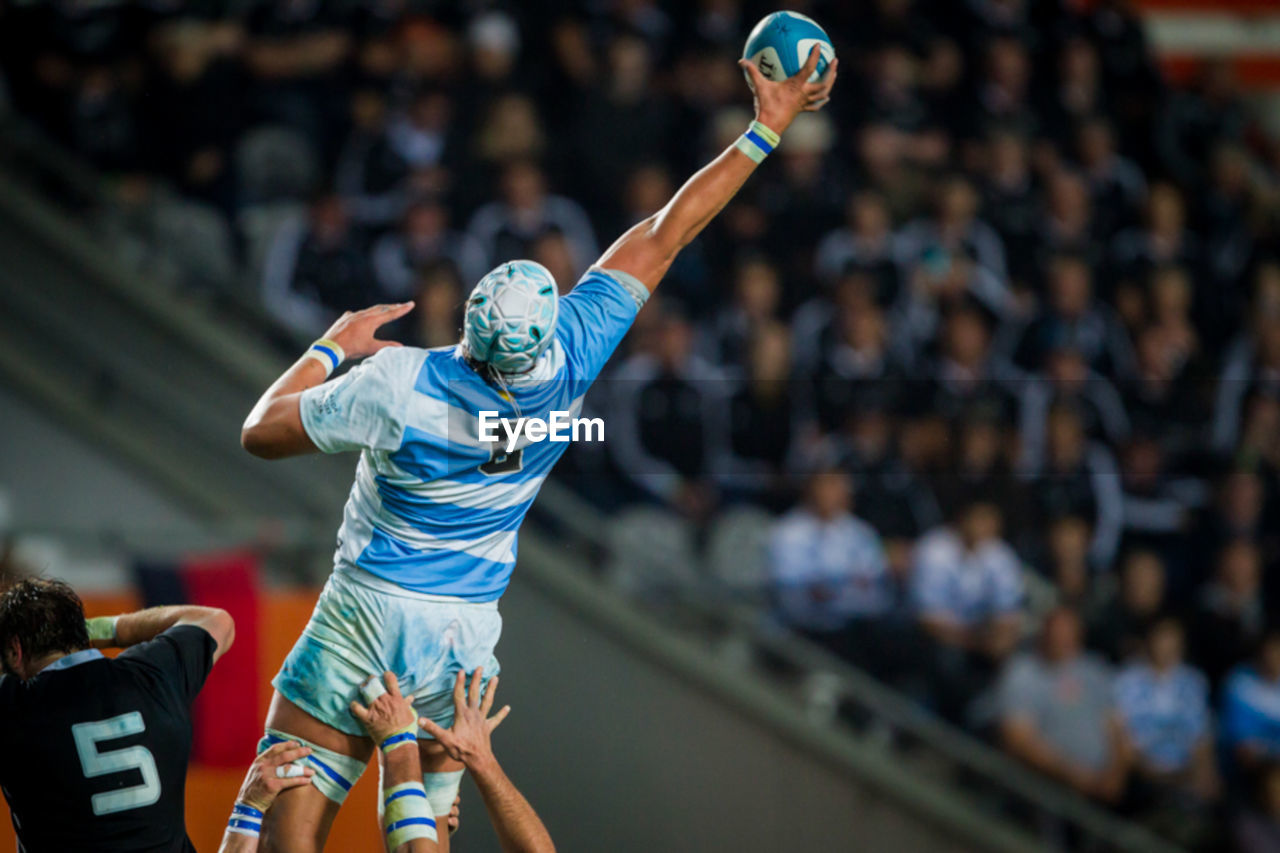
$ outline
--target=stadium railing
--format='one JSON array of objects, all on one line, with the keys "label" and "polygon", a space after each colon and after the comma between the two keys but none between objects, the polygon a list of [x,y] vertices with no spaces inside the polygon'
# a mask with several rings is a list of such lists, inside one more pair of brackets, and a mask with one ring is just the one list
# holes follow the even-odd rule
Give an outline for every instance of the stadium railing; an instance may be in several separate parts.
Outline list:
[{"label": "stadium railing", "polygon": [[[921,705],[823,649],[765,619],[756,608],[735,602],[732,595],[722,595],[706,572],[697,572],[700,582],[630,599],[631,603],[657,614],[666,625],[679,625],[699,637],[721,666],[734,664],[741,672],[768,670],[773,678],[792,685],[792,699],[807,709],[809,720],[829,731],[846,731],[917,769],[908,775],[914,785],[922,778],[949,779],[971,806],[1028,830],[1047,822],[1070,828],[1069,832],[1109,849],[1147,853],[1179,849],[1137,823],[1120,818],[1066,788],[1034,772],[968,732],[945,721]],[[609,549],[609,519],[568,487],[552,478],[543,486],[536,512],[576,540],[590,553],[599,554]],[[919,792],[908,785],[904,791],[889,790],[913,801]],[[879,775],[876,780],[892,790],[895,782]],[[918,807],[931,809],[938,804],[917,803]]]},{"label": "stadium railing", "polygon": [[[13,114],[0,117],[0,167],[6,168],[10,182],[19,177],[21,183],[38,192],[51,209],[75,221],[81,230],[91,232],[113,217],[113,183],[26,118]],[[131,277],[137,297],[147,302],[161,301],[164,294],[179,294],[184,302],[198,302],[202,314],[216,318],[219,330],[234,326],[259,342],[265,340],[293,349],[308,342],[282,327],[268,315],[257,296],[257,283],[239,274],[224,288],[187,288],[182,280],[162,264],[150,264],[141,276],[115,257],[111,264]],[[154,255],[161,256],[168,250],[155,236],[134,231],[132,235]],[[229,366],[252,375],[255,369],[252,360],[229,353]]]},{"label": "stadium railing", "polygon": [[[276,377],[286,361],[249,328],[227,321],[213,305],[165,287],[114,257],[114,246],[104,242],[68,206],[50,202],[49,171],[19,169],[8,155],[22,145],[6,127],[0,142],[0,286],[0,373],[13,388],[131,463],[191,508],[216,518],[231,518],[251,507],[284,517],[311,518],[327,515],[349,488],[349,465],[339,460],[323,460],[311,465],[281,467],[265,479],[256,479],[262,467],[238,448],[239,425],[259,393]],[[198,480],[188,474],[194,468],[204,472]]]}]

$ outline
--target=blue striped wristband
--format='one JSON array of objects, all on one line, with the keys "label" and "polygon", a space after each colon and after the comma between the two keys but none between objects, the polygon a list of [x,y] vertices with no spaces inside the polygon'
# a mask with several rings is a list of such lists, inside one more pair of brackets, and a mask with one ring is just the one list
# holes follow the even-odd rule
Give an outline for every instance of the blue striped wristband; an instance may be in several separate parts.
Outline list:
[{"label": "blue striped wristband", "polygon": [[735,142],[735,147],[758,164],[762,162],[776,147],[780,141],[779,135],[758,121],[753,121],[746,132]]},{"label": "blue striped wristband", "polygon": [[412,743],[417,743],[416,733],[412,731],[404,731],[389,737],[380,744],[382,752],[387,753],[403,744]]},{"label": "blue striped wristband", "polygon": [[261,829],[261,822],[264,816],[263,812],[251,806],[241,803],[236,803],[233,807],[232,813],[229,819],[227,830],[234,833],[259,837]]},{"label": "blue striped wristband", "polygon": [[345,350],[333,340],[323,338],[314,342],[303,357],[315,360],[321,364],[326,369],[326,378],[331,375],[346,358]]}]

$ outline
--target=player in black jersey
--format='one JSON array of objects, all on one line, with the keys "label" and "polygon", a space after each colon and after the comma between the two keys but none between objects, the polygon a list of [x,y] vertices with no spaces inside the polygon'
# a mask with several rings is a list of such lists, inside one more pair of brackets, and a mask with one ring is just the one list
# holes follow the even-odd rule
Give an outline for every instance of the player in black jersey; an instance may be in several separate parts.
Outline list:
[{"label": "player in black jersey", "polygon": [[[0,680],[0,781],[23,853],[186,853],[194,850],[185,832],[184,791],[192,734],[190,707],[216,660],[231,646],[235,624],[225,611],[197,606],[160,607],[86,623],[81,600],[65,582],[27,578],[0,594],[0,657],[5,675]],[[126,648],[116,659],[107,659],[97,648]]]}]

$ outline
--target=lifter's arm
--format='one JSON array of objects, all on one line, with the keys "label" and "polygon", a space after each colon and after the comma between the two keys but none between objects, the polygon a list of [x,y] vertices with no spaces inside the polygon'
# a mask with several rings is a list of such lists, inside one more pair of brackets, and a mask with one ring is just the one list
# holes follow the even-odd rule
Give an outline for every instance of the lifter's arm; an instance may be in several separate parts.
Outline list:
[{"label": "lifter's arm", "polygon": [[482,670],[478,668],[472,675],[469,688],[464,691],[464,673],[458,673],[454,689],[455,716],[452,727],[448,730],[425,718],[418,720],[421,727],[435,738],[451,757],[465,765],[482,797],[504,853],[554,853],[554,845],[546,828],[531,805],[504,773],[491,748],[491,733],[509,713],[511,707],[505,706],[492,717],[488,717],[495,699],[498,677],[492,678],[482,698]]},{"label": "lifter's arm", "polygon": [[[402,808],[412,801],[403,801],[399,810],[393,811],[390,795],[384,806],[384,828],[390,853],[435,853],[438,849],[437,841],[418,831],[412,831],[412,826],[431,819],[421,812],[426,808],[426,796],[422,788],[423,777],[416,733],[417,715],[409,699],[401,694],[395,673],[387,672],[381,677],[386,690],[372,699],[364,686],[360,691],[369,703],[367,707],[354,699],[350,704],[350,711],[382,751],[383,793],[392,792],[399,788],[399,794],[420,797],[420,808],[409,810]],[[447,832],[447,827],[435,827],[437,832]]]},{"label": "lifter's arm", "polygon": [[[300,410],[300,396],[303,391],[321,384],[326,380],[326,369],[315,359],[302,357],[266,390],[249,414],[242,428],[241,442],[244,449],[253,455],[266,459],[275,459],[315,452],[316,448],[303,427]],[[407,314],[414,306],[413,301],[392,305],[378,305],[356,312],[347,312],[334,323],[323,337],[340,345],[348,359],[362,358],[387,347],[400,346],[396,342],[379,340],[374,336],[378,328]]]},{"label": "lifter's arm", "polygon": [[[632,227],[609,248],[598,262],[599,266],[632,274],[651,291],[655,289],[678,253],[696,237],[735,195],[759,164],[732,145],[687,181],[664,208]],[[780,136],[801,111],[817,111],[826,103],[835,80],[837,61],[833,61],[823,79],[812,83],[806,82],[815,70],[820,57],[820,50],[815,45],[803,70],[785,81],[773,82],[766,80],[753,63],[743,59],[740,64],[749,76],[755,93],[756,120]]]},{"label": "lifter's arm", "polygon": [[226,611],[216,608],[191,605],[175,605],[156,607],[112,617],[99,617],[87,620],[92,646],[99,648],[125,648],[149,641],[171,628],[180,625],[192,625],[203,629],[214,638],[216,646],[213,656],[214,663],[230,648],[234,640],[235,628],[233,619]]},{"label": "lifter's arm", "polygon": [[[256,758],[245,777],[219,848],[219,853],[256,853],[259,845],[262,818],[282,791],[309,784],[315,770],[297,763],[310,754],[311,749],[293,741],[276,744]],[[276,772],[280,768],[285,768],[285,773]]]}]

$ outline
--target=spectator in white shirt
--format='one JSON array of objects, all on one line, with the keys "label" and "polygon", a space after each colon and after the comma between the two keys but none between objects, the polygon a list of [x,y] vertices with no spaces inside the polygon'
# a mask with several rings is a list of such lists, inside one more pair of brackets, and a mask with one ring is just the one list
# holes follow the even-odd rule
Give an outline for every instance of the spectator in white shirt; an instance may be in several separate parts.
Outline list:
[{"label": "spectator in white shirt", "polygon": [[1015,647],[1021,632],[1024,591],[1021,567],[1013,549],[1001,539],[1002,515],[996,506],[979,498],[960,510],[956,523],[927,532],[917,543],[913,556],[911,589],[916,617],[926,639],[927,664],[939,711],[954,720],[962,717],[968,704],[989,681],[998,666]]},{"label": "spectator in white shirt", "polygon": [[872,622],[888,615],[896,604],[895,588],[880,538],[874,529],[852,513],[853,485],[849,473],[834,469],[818,472],[808,481],[805,502],[782,517],[773,530],[769,545],[769,560],[777,610],[782,620],[793,629],[848,659],[863,663],[871,658],[863,652],[879,650],[870,635]]}]

